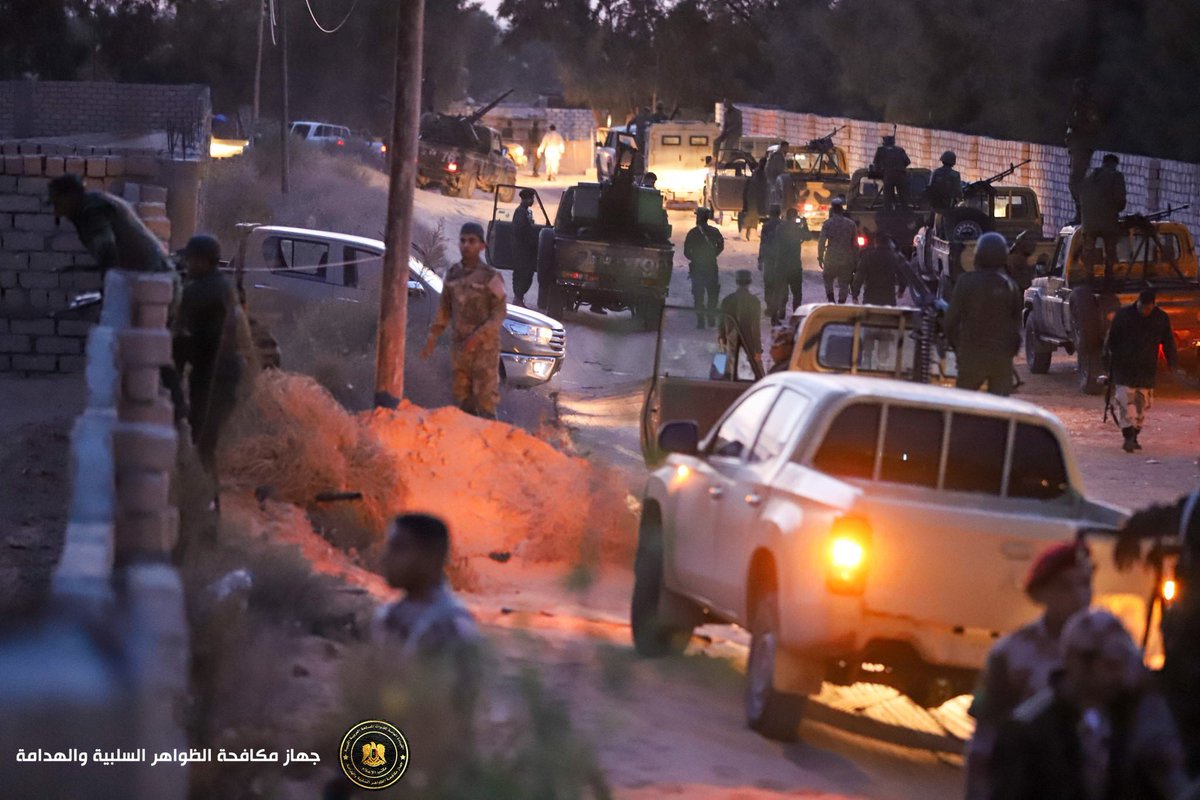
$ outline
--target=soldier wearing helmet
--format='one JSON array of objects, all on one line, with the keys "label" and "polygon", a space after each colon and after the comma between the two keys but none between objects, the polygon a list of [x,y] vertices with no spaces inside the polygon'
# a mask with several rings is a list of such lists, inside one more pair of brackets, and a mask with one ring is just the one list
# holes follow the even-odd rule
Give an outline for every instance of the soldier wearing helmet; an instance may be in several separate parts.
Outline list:
[{"label": "soldier wearing helmet", "polygon": [[942,165],[932,172],[927,192],[931,208],[929,223],[931,228],[935,225],[939,215],[944,218],[955,205],[962,200],[963,192],[961,175],[954,167],[956,163],[956,154],[948,149],[941,157]]},{"label": "soldier wearing helmet", "polygon": [[872,165],[872,172],[882,180],[881,192],[885,210],[893,210],[899,205],[905,204],[907,191],[906,180],[907,170],[911,162],[905,150],[896,144],[895,136],[883,136],[881,146],[877,148]]},{"label": "soldier wearing helmet", "polygon": [[1002,235],[990,231],[978,239],[975,256],[975,271],[962,274],[955,283],[951,301],[945,317],[947,337],[956,350],[958,371],[957,384],[959,388],[978,390],[986,384],[990,393],[1003,396],[1011,394],[1013,387],[1012,361],[1020,346],[1021,314],[1023,303],[1021,292],[1004,270],[1008,255],[1008,244]]},{"label": "soldier wearing helmet", "polygon": [[1050,676],[1061,664],[1059,643],[1065,623],[1077,612],[1089,606],[1092,599],[1093,563],[1086,547],[1073,541],[1051,545],[1038,555],[1028,573],[1024,586],[1027,596],[1044,609],[1043,616],[999,640],[989,653],[969,711],[976,721],[976,728],[967,749],[967,800],[990,800],[990,769],[997,732],[1019,705],[1049,686]]}]

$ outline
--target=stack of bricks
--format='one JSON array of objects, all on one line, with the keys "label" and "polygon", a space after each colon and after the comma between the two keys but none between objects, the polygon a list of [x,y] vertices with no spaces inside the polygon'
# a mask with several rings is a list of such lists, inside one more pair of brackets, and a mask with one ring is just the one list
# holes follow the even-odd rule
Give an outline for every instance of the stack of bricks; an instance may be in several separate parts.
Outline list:
[{"label": "stack of bricks", "polygon": [[[1065,148],[1033,143],[1002,140],[962,133],[905,126],[896,127],[897,143],[906,149],[915,166],[934,168],[944,150],[953,150],[958,157],[957,168],[968,181],[986,178],[1028,158],[1033,162],[1020,168],[1006,183],[1030,185],[1038,194],[1045,219],[1043,235],[1052,236],[1075,215],[1069,188],[1069,159]],[[810,130],[821,136],[839,126],[845,126],[834,141],[846,150],[850,171],[868,166],[883,135],[892,133],[891,124],[821,116],[735,103],[743,115],[743,134],[749,136],[771,136],[801,144]],[[1200,165],[1131,155],[1120,155],[1121,167],[1127,179],[1127,213],[1152,212],[1191,204],[1200,188]],[[1200,233],[1200,203],[1172,217],[1190,226],[1194,235]],[[722,118],[722,106],[718,102],[716,112],[718,123]],[[1096,153],[1092,165],[1098,165],[1101,153]]]},{"label": "stack of bricks", "polygon": [[0,143],[0,370],[30,373],[75,372],[84,368],[83,345],[94,314],[75,312],[62,313],[76,295],[101,289],[100,280],[70,221],[56,219],[48,202],[48,185],[52,178],[68,173],[80,175],[88,189],[104,190],[127,198],[163,243],[170,240],[170,225],[166,213],[167,190],[155,184],[161,169],[158,157],[146,151],[132,151],[124,154],[26,142]]}]

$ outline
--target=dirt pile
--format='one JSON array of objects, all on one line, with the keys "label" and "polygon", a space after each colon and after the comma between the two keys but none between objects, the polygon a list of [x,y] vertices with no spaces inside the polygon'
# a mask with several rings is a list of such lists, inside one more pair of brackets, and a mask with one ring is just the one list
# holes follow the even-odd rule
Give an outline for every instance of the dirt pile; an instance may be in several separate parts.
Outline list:
[{"label": "dirt pile", "polygon": [[446,518],[454,535],[456,552],[467,557],[506,551],[528,561],[613,561],[630,559],[635,545],[635,522],[622,480],[616,472],[568,454],[518,428],[469,416],[454,408],[430,410],[405,403],[396,412],[376,411],[364,416],[370,429],[400,461],[400,477],[409,490],[408,509],[434,512]]}]

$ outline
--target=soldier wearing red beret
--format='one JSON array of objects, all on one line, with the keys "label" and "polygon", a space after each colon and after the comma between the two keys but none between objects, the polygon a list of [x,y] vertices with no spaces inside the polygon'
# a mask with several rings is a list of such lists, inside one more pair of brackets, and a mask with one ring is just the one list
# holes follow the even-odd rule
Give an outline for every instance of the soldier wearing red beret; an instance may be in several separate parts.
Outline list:
[{"label": "soldier wearing red beret", "polygon": [[1083,544],[1071,542],[1051,545],[1036,558],[1025,580],[1025,591],[1033,601],[1045,609],[1039,619],[1002,638],[989,653],[970,711],[976,722],[976,729],[967,751],[967,800],[990,798],[990,781],[991,757],[998,729],[1019,705],[1049,685],[1050,676],[1061,664],[1060,641],[1063,628],[1070,617],[1091,604],[1093,566],[1088,549]]}]

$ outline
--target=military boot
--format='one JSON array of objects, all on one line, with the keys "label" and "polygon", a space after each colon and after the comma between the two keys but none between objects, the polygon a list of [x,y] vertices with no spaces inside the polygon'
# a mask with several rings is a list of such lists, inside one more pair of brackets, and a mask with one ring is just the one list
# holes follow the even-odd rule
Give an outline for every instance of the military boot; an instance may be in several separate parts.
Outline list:
[{"label": "military boot", "polygon": [[1134,449],[1138,451],[1142,450],[1142,446],[1138,440],[1138,437],[1143,429],[1139,427],[1133,427],[1133,441]]},{"label": "military boot", "polygon": [[1133,453],[1137,449],[1135,428],[1131,427],[1126,427],[1121,430],[1124,437],[1123,450],[1128,453]]}]

